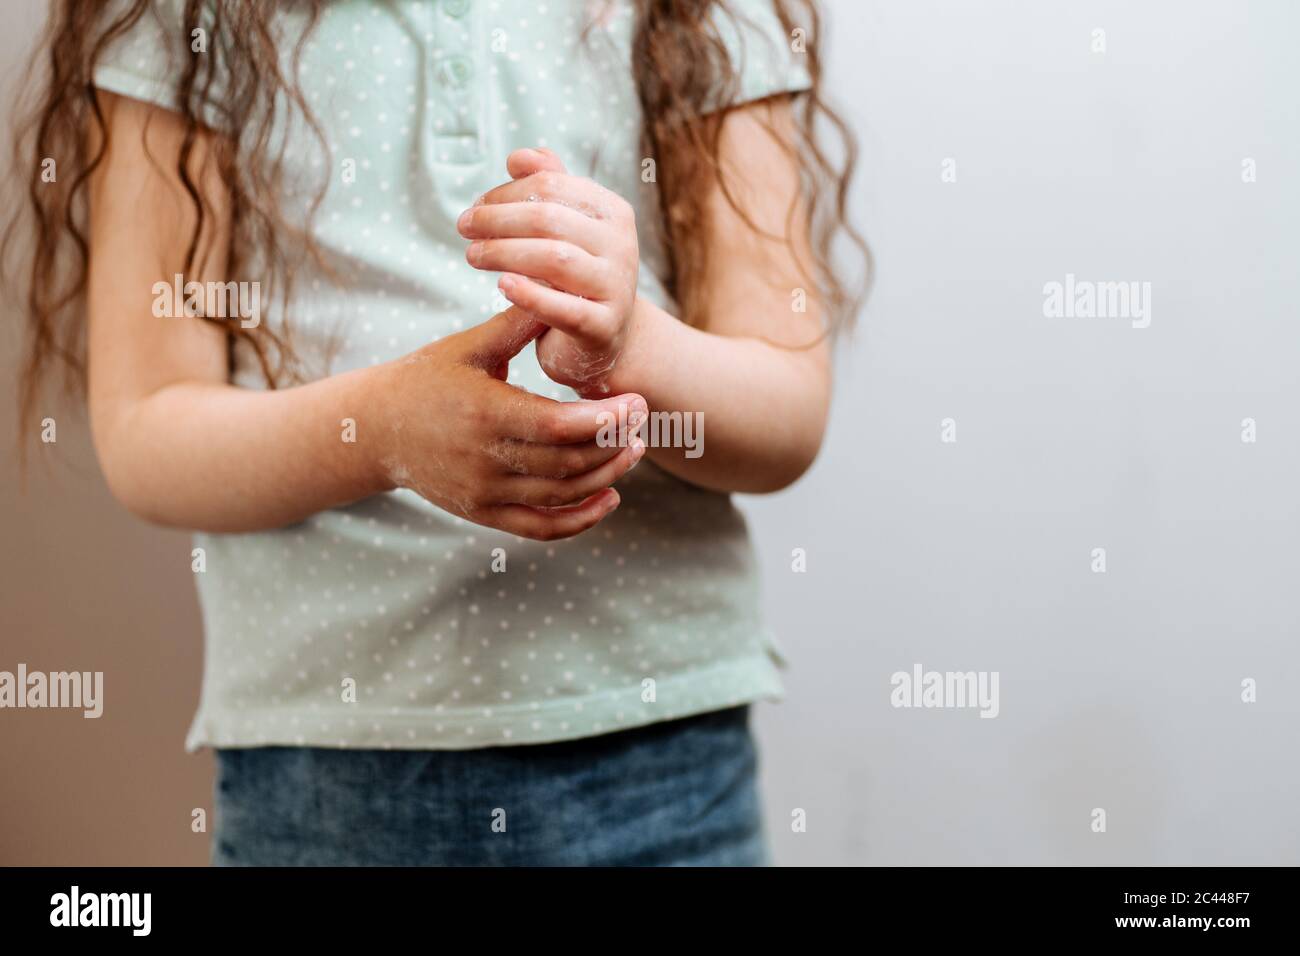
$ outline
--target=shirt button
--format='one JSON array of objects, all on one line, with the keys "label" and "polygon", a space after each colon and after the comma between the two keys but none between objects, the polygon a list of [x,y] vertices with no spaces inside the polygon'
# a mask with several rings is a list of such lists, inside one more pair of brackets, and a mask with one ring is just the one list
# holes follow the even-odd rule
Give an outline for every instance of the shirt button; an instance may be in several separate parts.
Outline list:
[{"label": "shirt button", "polygon": [[465,87],[469,82],[473,73],[472,62],[465,56],[453,56],[442,59],[439,63],[437,71],[439,80],[445,85],[457,89]]},{"label": "shirt button", "polygon": [[464,16],[468,11],[470,0],[442,0],[443,10],[450,16],[460,18]]}]

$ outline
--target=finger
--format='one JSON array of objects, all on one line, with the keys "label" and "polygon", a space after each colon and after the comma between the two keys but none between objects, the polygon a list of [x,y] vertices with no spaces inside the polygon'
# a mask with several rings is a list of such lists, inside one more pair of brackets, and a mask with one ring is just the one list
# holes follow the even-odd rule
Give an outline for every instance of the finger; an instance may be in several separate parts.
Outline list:
[{"label": "finger", "polygon": [[498,418],[494,425],[499,435],[541,444],[564,445],[594,441],[604,446],[624,444],[625,429],[635,429],[646,419],[647,407],[645,399],[634,393],[627,393],[598,401],[558,402],[504,384],[515,400],[498,403]]},{"label": "finger", "polygon": [[508,274],[502,276],[498,283],[501,292],[514,305],[530,313],[550,327],[569,334],[586,345],[600,345],[603,341],[601,331],[606,325],[607,307],[598,302],[543,285],[525,276]]},{"label": "finger", "polygon": [[519,179],[538,172],[547,171],[566,173],[566,168],[555,152],[544,147],[531,147],[513,151],[507,158],[506,163],[507,170],[512,179]]},{"label": "finger", "polygon": [[472,267],[485,271],[520,273],[536,279],[541,279],[566,291],[589,298],[604,300],[615,286],[611,280],[609,264],[604,260],[567,241],[546,239],[509,238],[476,240],[467,248],[466,259]]},{"label": "finger", "polygon": [[594,441],[565,445],[540,444],[511,439],[503,439],[489,448],[487,453],[511,473],[546,478],[566,478],[582,474],[607,462],[623,450],[619,444],[611,443],[603,445]]},{"label": "finger", "polygon": [[566,240],[597,256],[610,245],[609,230],[596,221],[571,208],[554,203],[516,202],[471,207],[462,213],[457,222],[458,233],[466,239],[515,238],[536,238]]},{"label": "finger", "polygon": [[577,476],[564,479],[546,479],[529,476],[512,479],[506,484],[507,494],[513,503],[544,507],[567,506],[584,500],[589,496],[613,484],[633,467],[644,456],[645,446],[639,437],[635,439],[617,455],[603,465]]},{"label": "finger", "polygon": [[494,374],[529,343],[548,327],[533,316],[517,307],[513,306],[482,323],[448,338],[446,342],[454,342],[462,348],[462,357],[467,363],[481,367]]},{"label": "finger", "polygon": [[497,506],[484,515],[488,522],[499,529],[530,539],[545,541],[571,537],[587,530],[598,523],[619,505],[619,495],[614,489],[606,488],[576,506],[546,509],[514,504]]},{"label": "finger", "polygon": [[476,199],[475,206],[493,204],[523,202],[548,202],[560,204],[597,219],[615,219],[629,208],[621,197],[592,180],[547,170],[535,173],[495,187]]}]

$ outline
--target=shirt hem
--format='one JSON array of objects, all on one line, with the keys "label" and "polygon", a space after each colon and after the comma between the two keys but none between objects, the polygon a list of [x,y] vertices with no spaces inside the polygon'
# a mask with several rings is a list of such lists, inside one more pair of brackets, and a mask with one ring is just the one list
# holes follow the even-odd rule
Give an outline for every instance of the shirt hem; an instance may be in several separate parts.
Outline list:
[{"label": "shirt hem", "polygon": [[714,711],[763,699],[780,700],[785,695],[775,664],[769,657],[762,657],[728,663],[657,681],[654,701],[644,701],[641,685],[577,697],[505,706],[447,709],[401,707],[381,710],[359,704],[339,704],[340,711],[317,708],[247,708],[224,714],[208,713],[202,704],[186,738],[185,750],[287,746],[306,746],[341,749],[459,750],[558,742],[594,736]]},{"label": "shirt hem", "polygon": [[168,84],[153,77],[139,74],[118,66],[102,64],[95,69],[92,84],[97,88],[125,97],[165,108],[172,111],[178,110],[174,92]]}]

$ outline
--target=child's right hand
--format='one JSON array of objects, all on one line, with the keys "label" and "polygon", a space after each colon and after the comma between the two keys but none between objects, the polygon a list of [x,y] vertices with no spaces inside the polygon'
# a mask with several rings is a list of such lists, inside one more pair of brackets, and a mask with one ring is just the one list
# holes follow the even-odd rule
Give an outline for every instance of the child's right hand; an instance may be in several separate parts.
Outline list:
[{"label": "child's right hand", "polygon": [[645,444],[635,438],[624,447],[597,445],[596,436],[612,421],[627,421],[634,430],[646,413],[645,399],[629,393],[598,401],[556,402],[505,383],[509,360],[547,327],[513,307],[474,328],[446,338],[376,369],[370,392],[371,413],[380,424],[375,463],[390,486],[409,488],[443,509],[474,522],[528,538],[549,540],[573,536],[595,525],[618,506],[619,494],[610,486],[642,458]]}]

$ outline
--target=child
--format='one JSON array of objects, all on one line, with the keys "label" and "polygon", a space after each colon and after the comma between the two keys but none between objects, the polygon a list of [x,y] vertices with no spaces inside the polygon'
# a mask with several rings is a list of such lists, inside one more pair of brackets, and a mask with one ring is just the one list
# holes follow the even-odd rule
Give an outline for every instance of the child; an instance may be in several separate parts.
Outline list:
[{"label": "child", "polygon": [[[60,5],[51,22],[48,81],[27,149],[35,227],[26,418],[44,372],[64,360],[78,382],[84,324],[88,402],[98,457],[115,496],[147,521],[193,530],[206,645],[202,698],[186,746],[217,748],[215,862],[230,864],[757,864],[766,860],[746,705],[780,693],[773,648],[757,616],[756,574],[745,525],[728,493],[777,491],[807,470],[821,442],[829,401],[828,329],[851,315],[856,297],[830,269],[830,242],[842,231],[847,172],[828,161],[813,134],[823,120],[815,9],[779,1],[415,0],[261,3],[256,0],[85,0]],[[647,429],[659,413],[706,425],[685,449],[681,427]],[[58,178],[41,181],[42,158],[55,158]]]}]

